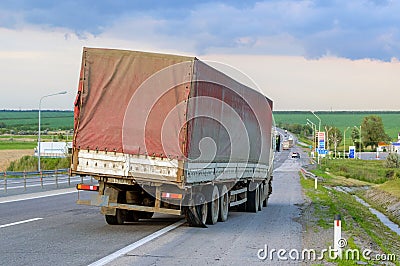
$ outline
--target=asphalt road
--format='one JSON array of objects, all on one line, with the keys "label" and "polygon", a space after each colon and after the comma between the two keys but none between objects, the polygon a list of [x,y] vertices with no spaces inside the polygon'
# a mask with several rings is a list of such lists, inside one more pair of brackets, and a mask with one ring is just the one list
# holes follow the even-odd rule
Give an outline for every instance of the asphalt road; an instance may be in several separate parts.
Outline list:
[{"label": "asphalt road", "polygon": [[[267,207],[257,214],[236,212],[230,212],[228,221],[204,228],[190,228],[185,224],[175,226],[178,227],[161,235],[160,231],[182,219],[182,217],[159,215],[148,221],[120,226],[111,226],[106,224],[98,208],[75,205],[77,194],[73,189],[58,190],[55,192],[65,194],[46,197],[47,192],[4,197],[0,197],[0,253],[2,265],[87,265],[96,262],[130,245],[129,249],[122,250],[113,257],[109,265],[190,265],[197,264],[230,265],[277,264],[277,258],[262,261],[257,256],[257,251],[267,245],[269,249],[301,249],[301,225],[294,220],[300,215],[297,205],[303,202],[299,180],[298,171],[302,161],[307,160],[303,154],[302,159],[290,159],[290,151],[284,151],[276,154],[273,187],[273,191]],[[148,240],[147,236],[157,236]],[[40,198],[31,199],[36,196],[44,196]],[[279,262],[285,264],[289,262]]]},{"label": "asphalt road", "polygon": [[224,223],[218,223],[205,229],[191,228],[184,225],[159,238],[129,252],[113,261],[110,265],[193,265],[199,264],[222,265],[266,265],[289,264],[289,262],[278,261],[276,256],[272,262],[269,257],[265,260],[260,260],[257,255],[259,249],[263,249],[267,245],[269,249],[284,249],[288,251],[292,249],[302,250],[302,232],[301,225],[294,220],[300,215],[297,205],[303,202],[299,180],[298,172],[301,160],[289,158],[289,152],[285,151],[276,155],[273,185],[273,191],[267,207],[257,214],[236,212],[230,212],[228,221]]}]

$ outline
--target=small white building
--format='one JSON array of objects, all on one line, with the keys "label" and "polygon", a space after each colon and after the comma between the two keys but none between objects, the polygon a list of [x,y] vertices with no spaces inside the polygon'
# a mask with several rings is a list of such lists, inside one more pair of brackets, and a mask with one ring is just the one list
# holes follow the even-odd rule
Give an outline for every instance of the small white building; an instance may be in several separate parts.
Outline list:
[{"label": "small white building", "polygon": [[399,154],[400,156],[400,142],[395,142],[391,144],[391,152],[395,152]]},{"label": "small white building", "polygon": [[391,143],[390,148],[390,152],[395,152],[400,155],[400,132],[398,135],[398,141],[396,142]]},{"label": "small white building", "polygon": [[[58,158],[62,158],[67,157],[68,154],[71,153],[72,146],[72,142],[41,142],[40,145],[40,156],[43,157]],[[36,147],[34,153],[35,156],[38,156],[38,147]]]}]

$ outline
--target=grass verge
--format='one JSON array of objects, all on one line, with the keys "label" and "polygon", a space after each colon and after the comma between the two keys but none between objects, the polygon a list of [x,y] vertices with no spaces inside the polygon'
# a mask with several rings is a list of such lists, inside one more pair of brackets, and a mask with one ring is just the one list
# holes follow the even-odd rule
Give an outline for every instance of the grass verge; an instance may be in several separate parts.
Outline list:
[{"label": "grass verge", "polygon": [[[8,168],[7,167],[7,171],[37,171],[38,162],[38,158],[33,156],[24,156],[18,160],[11,162]],[[70,158],[68,157],[66,158],[41,158],[41,169],[44,170],[51,170],[69,168],[70,166]]]},{"label": "grass verge", "polygon": [[[330,187],[323,187],[327,184],[322,183],[316,191],[314,188],[314,180],[301,178],[301,183],[305,195],[309,198],[314,208],[313,216],[316,222],[313,226],[315,230],[329,230],[333,231],[332,226],[334,214],[340,214],[342,217],[342,225],[343,235],[347,240],[349,244],[349,248],[356,248],[361,251],[366,248],[373,250],[374,253],[395,254],[400,257],[400,236],[395,233],[381,223],[379,219],[369,211],[367,207],[359,203],[349,194],[337,191]],[[355,261],[335,260],[338,265],[354,265]],[[361,258],[360,259],[367,263],[371,262]],[[396,265],[400,265],[399,261],[395,261]]]},{"label": "grass verge", "polygon": [[390,180],[397,176],[400,176],[400,168],[388,168],[384,167],[384,161],[364,160],[330,160],[324,159],[321,163],[321,170],[330,172],[337,176],[341,176],[358,180],[372,183],[377,184],[382,184],[389,180]]},{"label": "grass verge", "polygon": [[383,184],[376,186],[377,189],[382,190],[393,195],[394,196],[400,199],[400,180],[398,177],[397,179],[391,180],[388,181]]}]

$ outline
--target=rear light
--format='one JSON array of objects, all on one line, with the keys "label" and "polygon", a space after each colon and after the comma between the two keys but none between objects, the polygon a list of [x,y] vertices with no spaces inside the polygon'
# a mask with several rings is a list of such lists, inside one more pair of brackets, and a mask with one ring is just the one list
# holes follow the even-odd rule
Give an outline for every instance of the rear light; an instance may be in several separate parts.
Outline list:
[{"label": "rear light", "polygon": [[162,198],[177,199],[182,199],[183,195],[181,194],[173,193],[169,193],[163,192],[161,196]]},{"label": "rear light", "polygon": [[77,190],[95,191],[98,191],[99,190],[99,186],[92,185],[82,184],[77,184],[76,189],[77,187]]}]

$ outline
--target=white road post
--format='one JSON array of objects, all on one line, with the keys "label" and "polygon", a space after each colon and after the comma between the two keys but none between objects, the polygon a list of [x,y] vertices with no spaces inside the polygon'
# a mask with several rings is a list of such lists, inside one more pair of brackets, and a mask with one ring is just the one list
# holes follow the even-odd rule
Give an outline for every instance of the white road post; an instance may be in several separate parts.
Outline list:
[{"label": "white road post", "polygon": [[344,242],[341,235],[341,216],[338,214],[336,214],[334,220],[334,249],[339,258],[342,258],[342,248],[344,247],[343,242]]}]

